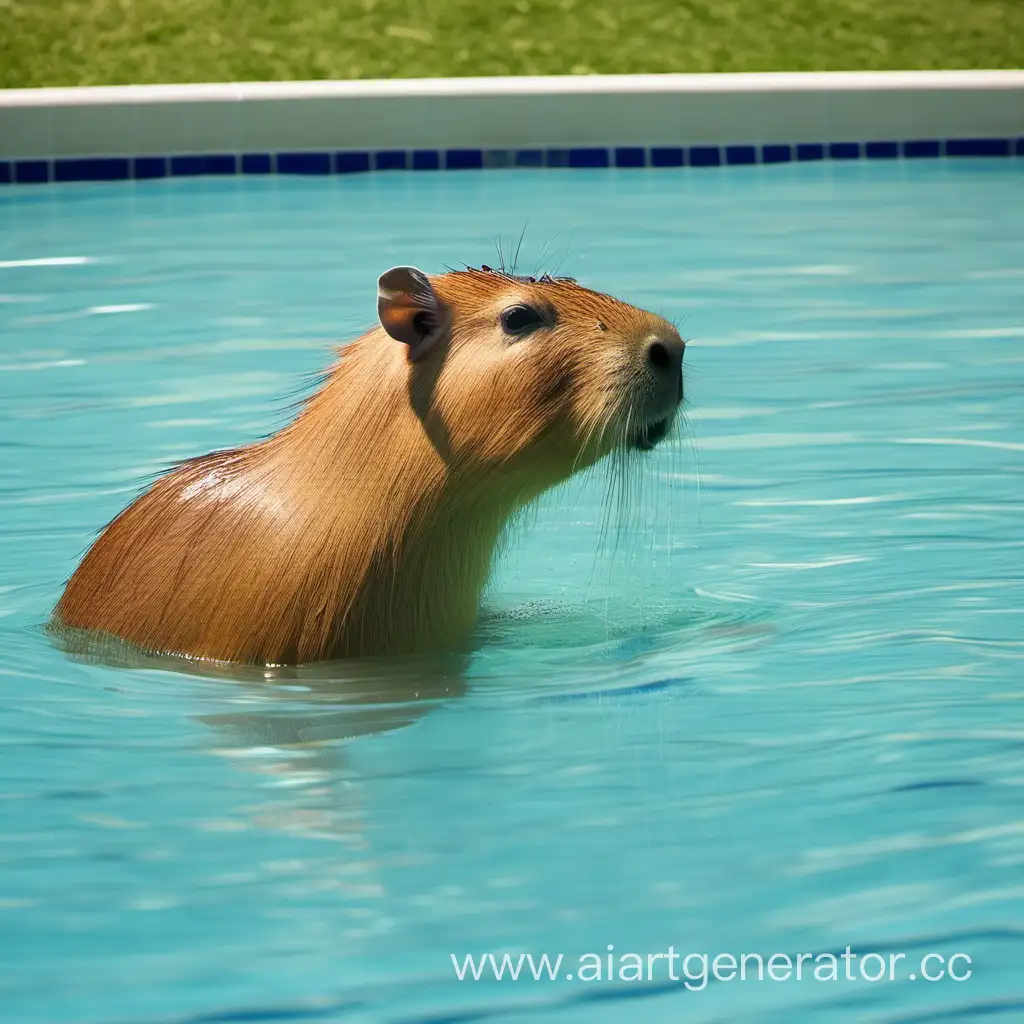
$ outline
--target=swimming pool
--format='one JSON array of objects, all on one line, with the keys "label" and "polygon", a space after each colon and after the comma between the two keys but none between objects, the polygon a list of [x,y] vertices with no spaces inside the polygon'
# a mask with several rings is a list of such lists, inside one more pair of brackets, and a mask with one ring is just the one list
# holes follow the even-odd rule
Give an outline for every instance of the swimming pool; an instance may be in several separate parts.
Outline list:
[{"label": "swimming pool", "polygon": [[[3,848],[0,852],[0,1005],[16,1021],[309,1021],[933,1020],[1022,1013],[1024,825],[1021,819],[1024,629],[1024,176],[1015,162],[967,161],[658,171],[503,171],[13,188],[0,194],[0,597]],[[469,663],[417,703],[387,704],[386,670],[357,690],[337,676],[227,679],[73,661],[50,645],[40,627],[85,545],[151,475],[175,459],[251,439],[279,426],[335,339],[351,338],[373,320],[375,276],[391,264],[494,263],[493,233],[512,246],[527,223],[521,267],[558,270],[677,319],[688,337],[688,425],[677,442],[649,454],[621,503],[599,473],[547,498],[500,563]],[[968,981],[712,981],[699,992],[673,981],[457,981],[450,955],[528,951],[575,958],[611,946],[618,954],[864,951],[971,956]]]}]

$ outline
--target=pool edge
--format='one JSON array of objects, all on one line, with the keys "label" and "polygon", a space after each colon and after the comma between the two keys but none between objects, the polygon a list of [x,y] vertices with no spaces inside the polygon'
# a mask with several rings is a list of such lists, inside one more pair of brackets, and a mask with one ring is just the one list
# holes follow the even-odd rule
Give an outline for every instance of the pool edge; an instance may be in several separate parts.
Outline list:
[{"label": "pool edge", "polygon": [[825,159],[883,159],[1024,155],[1024,71],[952,71],[539,77],[212,84],[0,90],[0,183],[114,180],[216,174],[326,174],[395,169],[442,170],[518,166],[573,167],[696,167]]}]

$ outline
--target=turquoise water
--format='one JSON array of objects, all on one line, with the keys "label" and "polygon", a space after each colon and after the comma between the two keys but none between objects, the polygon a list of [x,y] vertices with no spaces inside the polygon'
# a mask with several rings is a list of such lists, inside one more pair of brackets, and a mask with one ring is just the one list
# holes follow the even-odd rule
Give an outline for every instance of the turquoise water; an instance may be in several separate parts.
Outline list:
[{"label": "turquoise water", "polygon": [[[1024,529],[1024,174],[1019,162],[958,162],[649,172],[502,172],[4,189],[0,206],[0,1007],[16,1022],[465,1021],[929,1021],[1024,1016]],[[615,495],[600,472],[550,495],[499,564],[470,657],[429,669],[418,701],[399,698],[408,663],[227,679],[74,660],[52,647],[41,627],[66,577],[98,529],[170,461],[254,438],[277,427],[334,342],[373,322],[375,276],[392,264],[495,263],[492,234],[512,243],[528,221],[520,267],[560,270],[679,320],[687,337],[687,425]],[[596,952],[631,953],[905,952],[909,973],[927,951],[972,957],[968,981],[712,981],[700,992],[673,981],[456,981],[449,954]]]}]

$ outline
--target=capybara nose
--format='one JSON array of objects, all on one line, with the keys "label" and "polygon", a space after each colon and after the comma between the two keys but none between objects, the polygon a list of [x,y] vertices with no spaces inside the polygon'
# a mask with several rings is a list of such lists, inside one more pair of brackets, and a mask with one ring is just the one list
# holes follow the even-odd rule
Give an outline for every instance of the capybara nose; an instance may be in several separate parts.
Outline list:
[{"label": "capybara nose", "polygon": [[677,400],[682,399],[682,361],[686,344],[680,339],[659,337],[649,341],[647,349],[647,360],[657,376],[674,386],[674,392]]}]

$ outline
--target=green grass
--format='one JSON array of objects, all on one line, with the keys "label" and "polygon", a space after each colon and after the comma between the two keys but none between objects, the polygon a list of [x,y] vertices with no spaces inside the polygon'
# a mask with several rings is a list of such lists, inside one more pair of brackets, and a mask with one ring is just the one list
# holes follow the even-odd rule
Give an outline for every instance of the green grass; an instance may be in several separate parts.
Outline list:
[{"label": "green grass", "polygon": [[1024,0],[567,0],[220,0],[0,0],[0,87],[216,81],[528,74],[962,68],[1010,68],[1024,63]]}]

